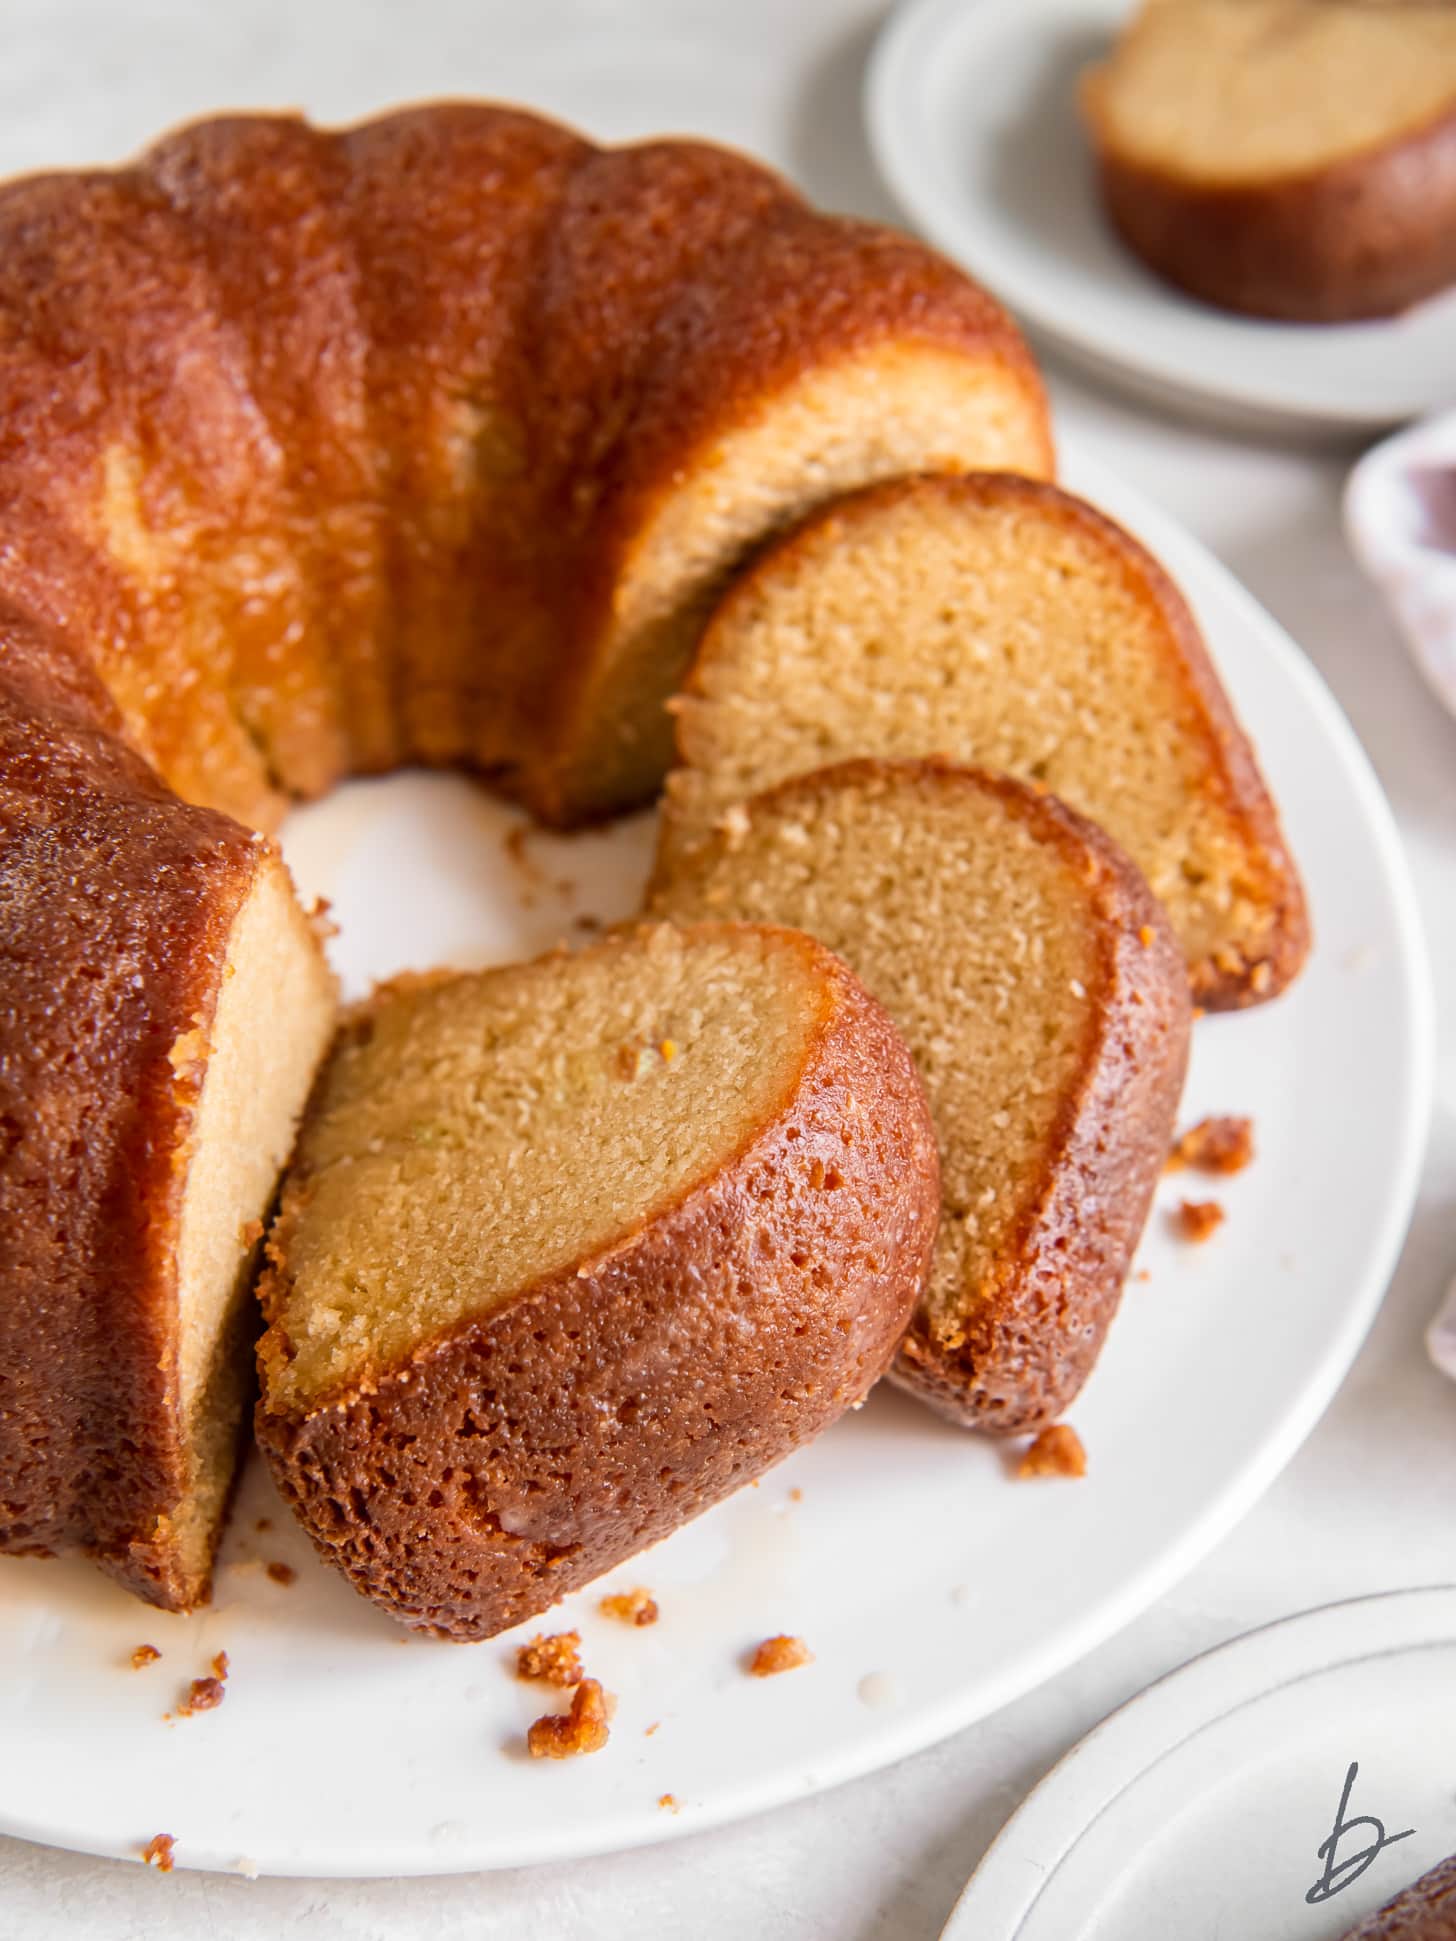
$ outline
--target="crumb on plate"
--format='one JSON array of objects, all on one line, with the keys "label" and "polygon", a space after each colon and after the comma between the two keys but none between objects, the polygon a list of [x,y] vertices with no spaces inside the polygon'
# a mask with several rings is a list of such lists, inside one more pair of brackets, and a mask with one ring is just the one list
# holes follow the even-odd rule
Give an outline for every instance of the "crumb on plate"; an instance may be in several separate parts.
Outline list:
[{"label": "crumb on plate", "polygon": [[267,1517],[258,1518],[255,1524],[255,1530],[259,1533],[268,1533],[273,1527],[271,1519]]},{"label": "crumb on plate", "polygon": [[602,1615],[639,1627],[656,1623],[661,1613],[654,1597],[644,1588],[638,1587],[628,1592],[607,1595],[600,1600],[599,1609]]},{"label": "crumb on plate", "polygon": [[555,1634],[539,1634],[529,1643],[518,1648],[516,1662],[516,1676],[522,1680],[543,1682],[564,1688],[578,1685],[583,1679],[584,1673],[579,1654],[581,1641],[579,1632],[573,1630]]},{"label": "crumb on plate", "polygon": [[666,1810],[675,1814],[681,1811],[681,1803],[674,1794],[665,1793],[659,1797],[657,1802],[659,1809]]},{"label": "crumb on plate", "polygon": [[1172,1148],[1166,1170],[1175,1171],[1186,1167],[1217,1174],[1231,1175],[1243,1170],[1254,1157],[1253,1124],[1251,1118],[1229,1115],[1215,1115],[1204,1118],[1180,1136]]},{"label": "crumb on plate", "polygon": [[136,1647],[131,1653],[130,1660],[133,1669],[141,1669],[158,1661],[162,1655],[159,1649],[153,1645],[144,1643]]},{"label": "crumb on plate", "polygon": [[763,1640],[755,1649],[748,1664],[750,1674],[759,1678],[773,1676],[812,1663],[814,1656],[801,1638],[780,1634]]},{"label": "crumb on plate", "polygon": [[229,1673],[230,1663],[227,1651],[220,1651],[213,1658],[211,1668],[213,1675],[220,1681],[226,1681]]},{"label": "crumb on plate", "polygon": [[297,1575],[295,1568],[285,1562],[273,1561],[266,1565],[266,1574],[274,1582],[285,1587],[292,1585],[296,1581]]},{"label": "crumb on plate", "polygon": [[177,1717],[187,1717],[197,1713],[216,1709],[224,1700],[226,1693],[223,1679],[215,1675],[192,1680],[184,1699],[177,1708]]},{"label": "crumb on plate", "polygon": [[1087,1463],[1085,1448],[1078,1434],[1070,1425],[1063,1423],[1049,1426],[1038,1433],[1025,1452],[1017,1466],[1016,1477],[1023,1480],[1046,1478],[1081,1478],[1086,1475]]},{"label": "crumb on plate", "polygon": [[594,1753],[606,1746],[609,1736],[607,1699],[599,1682],[588,1678],[579,1683],[573,1693],[569,1711],[564,1714],[548,1714],[534,1721],[528,1730],[528,1749],[532,1757],[558,1759]]},{"label": "crumb on plate", "polygon": [[1225,1212],[1217,1201],[1196,1202],[1184,1199],[1174,1215],[1181,1236],[1192,1242],[1205,1243],[1225,1220]]},{"label": "crumb on plate", "polygon": [[142,1849],[142,1861],[149,1866],[155,1866],[161,1873],[170,1873],[174,1866],[175,1837],[169,1834],[160,1833],[153,1836]]}]

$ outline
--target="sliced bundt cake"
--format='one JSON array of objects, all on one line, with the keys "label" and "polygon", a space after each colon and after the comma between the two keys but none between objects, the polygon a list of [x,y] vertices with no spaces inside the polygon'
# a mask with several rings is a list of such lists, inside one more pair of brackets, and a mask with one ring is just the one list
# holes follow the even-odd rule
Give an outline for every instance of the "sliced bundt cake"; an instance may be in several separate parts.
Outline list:
[{"label": "sliced bundt cake", "polygon": [[1109,218],[1124,240],[1153,270],[1200,298],[1234,310],[1294,321],[1327,322],[1376,317],[1399,311],[1456,281],[1456,10],[1448,0],[1144,0],[1109,56],[1084,76],[1082,99]]},{"label": "sliced bundt cake", "polygon": [[[459,101],[414,109],[335,133],[277,116],[226,116],[173,133],[127,169],[38,176],[0,186],[0,799],[16,807],[0,835],[0,1028],[8,1030],[0,1143],[0,1549],[90,1547],[148,1595],[183,1604],[199,1596],[227,1464],[198,1456],[173,1312],[204,1313],[247,1249],[209,1253],[212,1295],[196,1296],[179,1194],[217,1162],[205,1107],[240,1085],[257,1173],[236,1186],[237,1226],[258,1215],[324,1030],[324,975],[270,851],[247,834],[349,773],[422,762],[468,765],[561,823],[603,814],[651,794],[670,752],[665,710],[714,589],[753,545],[835,491],[909,467],[1051,467],[1046,401],[1024,344],[995,302],[911,239],[814,213],[778,176],[720,148],[670,141],[607,151],[526,112]],[[172,1084],[164,1052],[193,1044],[213,1012],[258,1021]],[[248,975],[260,929],[280,939],[276,1017]]]},{"label": "sliced bundt cake", "polygon": [[13,623],[0,679],[0,1226],[5,1270],[0,1299],[0,1550],[35,1554],[83,1549],[134,1592],[165,1608],[186,1609],[204,1597],[243,1428],[254,1312],[248,1293],[263,1226],[317,1061],[333,1028],[333,982],[273,846],[216,813],[179,803],[121,744],[95,677]]},{"label": "sliced bundt cake", "polygon": [[925,1084],[940,1143],[943,1205],[932,1276],[892,1374],[960,1423],[1005,1434],[1050,1424],[1077,1393],[1098,1355],[1171,1138],[1187,1055],[1190,1006],[1182,958],[1165,919],[1136,870],[1102,833],[1049,796],[1008,779],[930,762],[852,762],[799,777],[731,809],[707,841],[658,870],[651,911],[685,921],[721,917],[797,925],[845,957],[906,1035]]},{"label": "sliced bundt cake", "polygon": [[823,511],[749,567],[714,612],[677,710],[678,766],[669,777],[662,854],[670,860],[704,840],[734,803],[780,780],[844,757],[942,755],[1041,783],[1100,824],[1142,869],[1184,946],[1198,1003],[1224,1009],[1274,994],[1297,972],[1308,944],[1303,894],[1271,801],[1182,597],[1144,548],[1083,502],[1053,487],[1007,476],[908,479],[869,489]]},{"label": "sliced bundt cake", "polygon": [[934,1136],[911,1056],[882,1010],[838,960],[807,937],[773,928],[639,928],[583,952],[474,976],[413,980],[384,989],[345,1022],[310,1106],[268,1245],[257,1434],[277,1480],[324,1556],[395,1617],[453,1638],[486,1637],[538,1611],[744,1483],[857,1402],[886,1367],[915,1305],[931,1252],[939,1196]]}]

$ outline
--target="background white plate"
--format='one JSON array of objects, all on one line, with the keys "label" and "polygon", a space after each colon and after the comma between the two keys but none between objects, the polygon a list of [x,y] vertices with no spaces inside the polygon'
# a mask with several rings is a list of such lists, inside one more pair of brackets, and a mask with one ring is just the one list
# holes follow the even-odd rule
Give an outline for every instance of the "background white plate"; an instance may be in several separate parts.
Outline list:
[{"label": "background white plate", "polygon": [[[1333,1941],[1456,1849],[1456,1589],[1443,1586],[1354,1601],[1294,1617],[1218,1648],[1150,1688],[1102,1724],[1054,1769],[1007,1824],[957,1906],[942,1941],[1216,1941],[1219,1936],[1257,1937],[1257,1941]],[[1374,1818],[1379,1826],[1349,1827],[1356,1818]],[[1365,1868],[1358,1857],[1383,1840]]]},{"label": "background white plate", "polygon": [[[1252,1112],[1261,1154],[1249,1172],[1218,1187],[1230,1218],[1206,1247],[1187,1247],[1157,1211],[1121,1319],[1073,1417],[1091,1452],[1085,1484],[1014,1484],[998,1447],[964,1437],[888,1389],[814,1446],[610,1580],[649,1586],[663,1607],[659,1625],[634,1632],[595,1615],[596,1590],[572,1598],[550,1624],[580,1624],[588,1667],[620,1698],[611,1745],[597,1757],[559,1765],[527,1762],[521,1737],[542,1696],[510,1678],[511,1639],[466,1648],[408,1638],[314,1561],[255,1466],[248,1475],[210,1610],[191,1619],[155,1615],[78,1565],[0,1560],[0,1831],[103,1853],[132,1854],[156,1831],[176,1836],[178,1864],[321,1875],[463,1870],[588,1854],[696,1829],[813,1792],[906,1754],[988,1713],[1068,1664],[1157,1598],[1247,1510],[1311,1428],[1347,1369],[1378,1303],[1407,1221],[1425,1127],[1431,1058],[1429,999],[1409,884],[1387,809],[1361,750],[1325,688],[1284,634],[1196,543],[1127,489],[1072,454],[1067,478],[1152,542],[1193,599],[1241,713],[1260,745],[1310,890],[1319,944],[1298,986],[1272,1008],[1201,1024],[1185,1111]],[[288,847],[304,887],[333,896],[351,983],[409,964],[482,962],[571,933],[573,911],[627,912],[648,858],[649,823],[570,840],[527,838],[524,869],[502,846],[518,818],[450,777],[410,776],[353,786],[293,821]],[[817,1657],[813,1667],[764,1683],[743,1676],[744,1650],[779,1630],[804,1635]],[[161,1716],[219,1648],[233,1661],[227,1700],[218,1711],[169,1724]],[[128,1655],[143,1640],[161,1647],[162,1662],[136,1673]],[[272,1559],[298,1568],[288,1589],[265,1575]]]},{"label": "background white plate", "polygon": [[866,105],[871,143],[892,191],[922,233],[986,282],[1031,327],[1083,362],[1157,397],[1180,393],[1192,401],[1331,425],[1380,427],[1456,401],[1456,291],[1394,320],[1347,326],[1301,326],[1246,319],[1200,304],[1155,277],[1117,241],[1102,219],[1074,94],[1078,71],[1106,49],[1130,4],[1120,0],[912,0],[895,14],[879,43],[867,80]]}]

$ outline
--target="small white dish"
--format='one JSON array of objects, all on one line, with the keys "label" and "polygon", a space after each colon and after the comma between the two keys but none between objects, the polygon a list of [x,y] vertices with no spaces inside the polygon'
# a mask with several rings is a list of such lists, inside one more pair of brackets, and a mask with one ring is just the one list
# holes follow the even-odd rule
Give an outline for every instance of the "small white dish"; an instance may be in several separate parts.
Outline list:
[{"label": "small white dish", "polygon": [[[1184,588],[1264,762],[1310,894],[1317,946],[1292,991],[1269,1007],[1200,1024],[1184,1121],[1218,1110],[1252,1114],[1259,1157],[1243,1175],[1216,1183],[1228,1223],[1202,1248],[1176,1238],[1169,1215],[1189,1181],[1167,1181],[1119,1317],[1094,1378],[1070,1414],[1090,1453],[1086,1482],[1015,1484],[999,1447],[959,1433],[890,1389],[770,1475],[530,1627],[581,1628],[586,1665],[620,1699],[609,1746],[597,1756],[558,1764],[525,1759],[522,1735],[548,1696],[511,1678],[514,1637],[468,1647],[408,1638],[321,1565],[254,1465],[246,1478],[211,1607],[188,1619],[150,1612],[80,1564],[0,1559],[0,1832],[132,1859],[154,1833],[174,1835],[178,1866],[318,1876],[426,1874],[564,1860],[703,1829],[818,1792],[944,1738],[1061,1671],[1161,1596],[1244,1516],[1311,1430],[1344,1376],[1378,1307],[1406,1227],[1424,1144],[1433,1058],[1430,998],[1412,892],[1390,813],[1357,740],[1318,676],[1279,628],[1202,547],[1143,499],[1070,449],[1066,479],[1149,542]],[[353,988],[405,966],[496,961],[572,936],[574,915],[630,913],[650,855],[648,819],[566,840],[531,832],[513,861],[519,815],[453,777],[415,774],[353,785],[295,819],[286,844],[306,892],[328,892],[342,927],[337,956]],[[780,1631],[804,1637],[815,1664],[766,1682],[744,1676],[744,1652]],[[219,1649],[232,1660],[225,1704],[201,1717],[162,1721]],[[600,1591],[641,1585],[657,1596],[662,1621],[638,1631],[598,1615]],[[163,1651],[161,1662],[134,1672],[129,1654],[144,1641]],[[270,1561],[298,1572],[287,1586],[268,1577]]]},{"label": "small white dish", "polygon": [[1456,291],[1394,319],[1356,325],[1299,326],[1244,318],[1199,303],[1156,278],[1117,239],[1103,220],[1074,94],[1078,72],[1105,51],[1129,9],[1125,0],[909,0],[892,17],[877,46],[867,79],[866,110],[871,145],[894,196],[925,235],[987,284],[1027,325],[1072,357],[1161,401],[1176,396],[1203,408],[1327,427],[1385,427],[1456,403]]},{"label": "small white dish", "polygon": [[1209,1941],[1221,1936],[1257,1937],[1257,1941],[1333,1941],[1456,1849],[1456,1587],[1403,1591],[1317,1610],[1262,1629],[1201,1657],[1142,1693],[1090,1734],[1031,1794],[990,1848],[945,1928],[942,1941]]}]

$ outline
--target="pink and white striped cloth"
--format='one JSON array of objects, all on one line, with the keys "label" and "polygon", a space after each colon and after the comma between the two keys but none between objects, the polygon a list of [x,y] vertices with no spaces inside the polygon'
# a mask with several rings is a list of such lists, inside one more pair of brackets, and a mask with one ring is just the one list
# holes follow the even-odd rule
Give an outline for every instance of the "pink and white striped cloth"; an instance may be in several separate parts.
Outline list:
[{"label": "pink and white striped cloth", "polygon": [[1418,664],[1443,704],[1456,715],[1456,412],[1448,412],[1403,431],[1372,449],[1356,466],[1348,483],[1345,501],[1346,529],[1357,559],[1385,595]]},{"label": "pink and white striped cloth", "polygon": [[[1456,716],[1456,412],[1448,412],[1409,428],[1376,446],[1357,464],[1348,483],[1345,501],[1346,529],[1356,557],[1385,596],[1418,665],[1445,707]],[[1454,1279],[1425,1339],[1432,1362],[1456,1381],[1456,1283]]]}]

